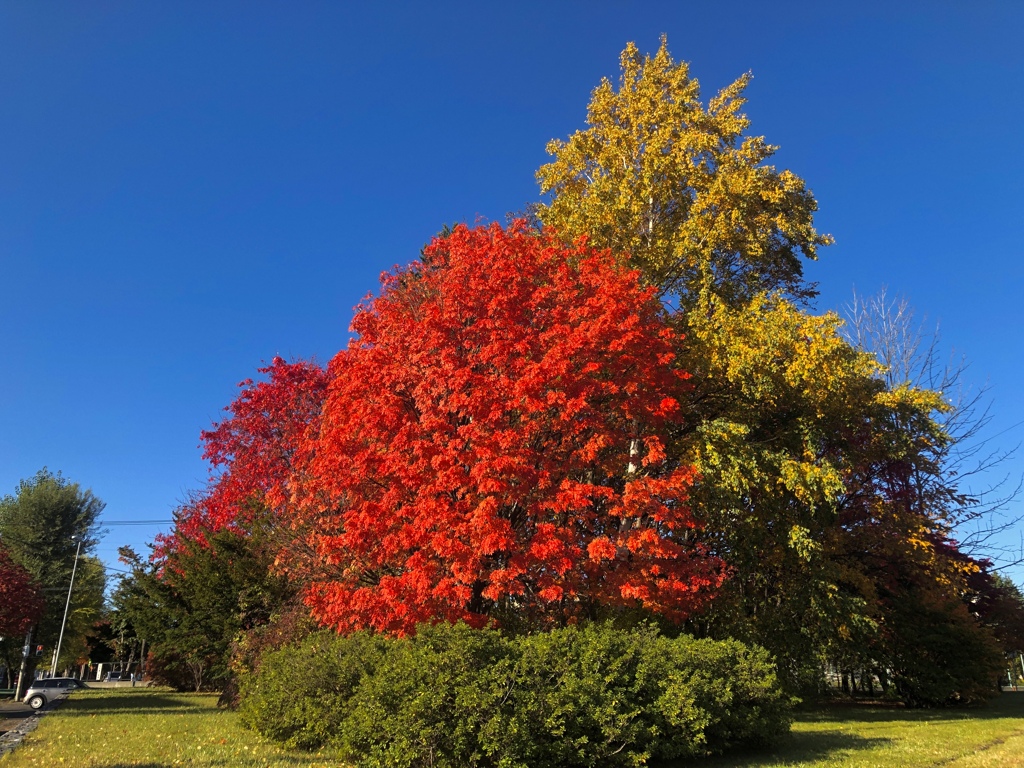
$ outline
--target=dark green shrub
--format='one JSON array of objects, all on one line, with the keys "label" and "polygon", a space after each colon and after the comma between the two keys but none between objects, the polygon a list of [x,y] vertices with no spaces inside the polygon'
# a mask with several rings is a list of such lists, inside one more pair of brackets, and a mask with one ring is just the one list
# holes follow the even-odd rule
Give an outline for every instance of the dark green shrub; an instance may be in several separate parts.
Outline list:
[{"label": "dark green shrub", "polygon": [[438,768],[466,768],[491,764],[483,758],[478,735],[485,720],[492,716],[504,698],[503,675],[510,644],[496,631],[475,629],[462,625],[422,626],[416,636],[389,644],[384,663],[363,681],[349,703],[347,720],[341,725],[334,743],[360,766],[384,767],[431,766]]},{"label": "dark green shrub", "polygon": [[542,768],[558,766],[641,766],[653,758],[679,758],[719,752],[735,746],[765,744],[788,729],[789,701],[781,692],[767,652],[738,643],[662,637],[651,626],[622,631],[606,624],[567,628],[507,640],[497,631],[444,625],[422,628],[414,638],[385,641],[362,633],[344,639],[320,632],[301,644],[267,655],[258,671],[243,682],[242,721],[274,740],[301,747],[337,746],[355,765],[377,768],[454,767]]},{"label": "dark green shrub", "polygon": [[890,620],[893,625],[887,646],[889,657],[887,661],[896,693],[909,707],[930,707],[957,704],[972,704],[984,701],[998,692],[997,681],[1004,666],[998,643],[990,630],[980,625],[961,602],[936,604],[923,600],[902,599],[894,601]]},{"label": "dark green shrub", "polygon": [[541,768],[548,766],[632,766],[644,764],[658,735],[651,716],[659,691],[649,661],[651,645],[658,639],[653,630],[622,631],[607,625],[591,625],[581,629],[573,627],[517,638],[512,645],[513,653],[503,669],[507,698],[480,732],[481,748],[499,765]]},{"label": "dark green shrub", "polygon": [[763,648],[751,648],[736,640],[718,641],[681,636],[674,639],[660,638],[651,649],[651,667],[659,669],[661,694],[656,704],[659,730],[663,735],[658,741],[654,754],[660,758],[675,758],[722,752],[738,746],[767,746],[789,730],[791,701],[783,692],[769,654]]},{"label": "dark green shrub", "polygon": [[242,677],[240,715],[243,724],[271,739],[289,746],[312,749],[323,746],[335,737],[341,725],[350,715],[349,702],[364,680],[374,674],[382,662],[391,642],[364,632],[341,638],[333,632],[321,631],[307,638],[300,644],[269,653],[262,659],[258,672]]}]

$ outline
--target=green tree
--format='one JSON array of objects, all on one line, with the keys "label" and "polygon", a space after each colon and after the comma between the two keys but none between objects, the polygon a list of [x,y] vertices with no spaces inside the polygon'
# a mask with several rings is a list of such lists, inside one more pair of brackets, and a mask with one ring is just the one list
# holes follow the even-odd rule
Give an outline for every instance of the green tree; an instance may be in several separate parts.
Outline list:
[{"label": "green tree", "polygon": [[81,537],[82,545],[59,664],[73,664],[84,652],[87,633],[98,618],[102,608],[106,574],[99,560],[92,556],[99,537],[98,517],[105,504],[91,492],[44,468],[32,478],[20,482],[15,493],[0,499],[0,537],[14,560],[29,572],[42,589],[46,600],[46,608],[34,632],[34,643],[45,645],[50,653],[56,648],[78,546],[73,537]]},{"label": "green tree", "polygon": [[[979,571],[972,581],[976,597],[972,602],[980,618],[995,634],[1007,655],[1013,659],[1014,665],[1019,667],[1020,656],[1024,653],[1024,594],[1012,580],[1002,574]],[[1024,669],[1020,672],[1024,677]]]},{"label": "green tree", "polygon": [[116,633],[147,642],[149,670],[153,675],[178,688],[199,690],[222,687],[231,677],[231,657],[234,645],[244,633],[269,623],[277,610],[295,593],[287,579],[270,574],[271,558],[259,544],[259,534],[223,529],[216,532],[208,531],[201,540],[178,538],[159,563],[147,563],[129,548],[121,548],[121,559],[132,568],[112,594],[112,625]]},{"label": "green tree", "polygon": [[[81,556],[75,576],[74,587],[57,666],[58,670],[69,669],[89,659],[95,635],[97,622],[102,620],[107,582],[105,567],[99,557],[91,556]],[[63,606],[63,600],[59,601]]]}]

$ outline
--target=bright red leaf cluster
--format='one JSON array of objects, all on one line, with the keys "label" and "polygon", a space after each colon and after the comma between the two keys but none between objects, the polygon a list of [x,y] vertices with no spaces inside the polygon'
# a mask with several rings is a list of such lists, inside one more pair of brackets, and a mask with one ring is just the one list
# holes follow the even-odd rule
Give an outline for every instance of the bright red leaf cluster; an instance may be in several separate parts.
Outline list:
[{"label": "bright red leaf cluster", "polygon": [[27,570],[12,560],[6,548],[0,542],[0,636],[19,636],[27,631],[30,626],[41,617],[44,607],[44,601],[41,589]]},{"label": "bright red leaf cluster", "polygon": [[[722,580],[722,563],[686,540],[696,524],[686,502],[694,471],[669,458],[673,432],[680,426],[687,375],[675,363],[681,339],[667,324],[655,292],[641,287],[637,272],[620,268],[609,253],[564,245],[516,226],[506,231],[497,226],[459,229],[428,246],[421,262],[384,277],[382,296],[361,306],[352,324],[359,337],[333,359],[318,438],[306,442],[310,474],[300,482],[305,500],[301,513],[321,532],[312,537],[323,573],[307,598],[318,620],[344,631],[369,627],[401,635],[422,621],[465,620],[478,626],[502,609],[565,620],[596,605],[642,606],[681,619],[708,598]],[[240,456],[235,448],[214,457]]]}]

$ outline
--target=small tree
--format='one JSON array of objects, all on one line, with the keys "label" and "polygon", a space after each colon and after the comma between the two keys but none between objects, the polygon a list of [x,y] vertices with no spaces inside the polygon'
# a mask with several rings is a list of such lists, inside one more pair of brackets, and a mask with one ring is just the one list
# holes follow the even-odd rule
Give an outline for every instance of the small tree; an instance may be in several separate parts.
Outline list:
[{"label": "small tree", "polygon": [[178,688],[196,690],[222,687],[230,677],[232,645],[247,631],[265,625],[296,590],[285,578],[271,574],[270,557],[250,525],[245,529],[206,530],[201,537],[179,538],[157,563],[145,563],[131,548],[121,548],[121,559],[132,568],[114,591],[112,624],[120,631],[147,643],[150,674]]},{"label": "small tree", "polygon": [[[93,493],[44,468],[32,478],[19,483],[16,493],[0,499],[0,536],[12,559],[27,571],[44,592],[67,595],[78,546],[71,536],[82,537],[81,557],[75,588],[72,592],[68,626],[64,640],[68,649],[84,649],[86,635],[99,616],[102,607],[105,576],[101,564],[91,556],[98,540],[98,516],[105,505]],[[65,603],[63,599],[49,599],[35,631],[35,642],[54,647],[63,621]],[[75,661],[80,654],[70,650],[61,656],[64,662]]]}]

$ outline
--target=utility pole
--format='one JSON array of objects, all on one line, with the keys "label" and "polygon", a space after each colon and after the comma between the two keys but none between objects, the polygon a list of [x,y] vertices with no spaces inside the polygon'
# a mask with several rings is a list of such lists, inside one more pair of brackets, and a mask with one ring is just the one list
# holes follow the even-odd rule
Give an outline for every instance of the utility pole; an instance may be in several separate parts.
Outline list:
[{"label": "utility pole", "polygon": [[50,672],[50,677],[55,677],[64,633],[67,620],[79,555],[82,543],[84,537],[77,534],[70,538],[77,543],[76,554],[71,577],[63,620],[57,646],[55,650]]},{"label": "utility pole", "polygon": [[33,624],[26,633],[25,642],[23,648],[23,654],[15,690],[14,701],[16,702],[20,700],[22,693],[22,685],[27,669],[27,661],[31,652],[32,638],[34,628]]}]

